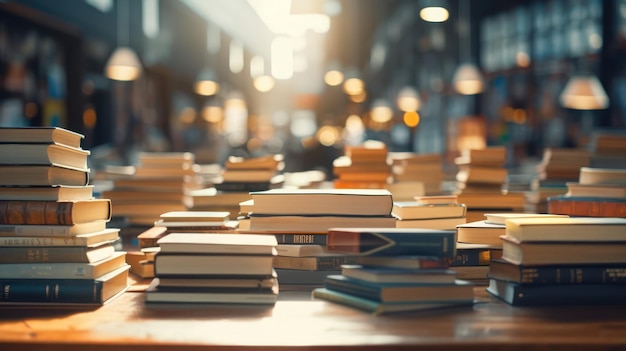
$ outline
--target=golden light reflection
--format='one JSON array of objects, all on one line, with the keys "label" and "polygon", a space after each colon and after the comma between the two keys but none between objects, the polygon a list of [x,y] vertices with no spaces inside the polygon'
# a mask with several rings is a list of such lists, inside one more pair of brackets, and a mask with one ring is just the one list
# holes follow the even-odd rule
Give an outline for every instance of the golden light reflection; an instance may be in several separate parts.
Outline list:
[{"label": "golden light reflection", "polygon": [[263,143],[261,139],[257,138],[250,138],[247,143],[246,146],[247,150],[251,152],[255,152],[259,151],[263,147]]},{"label": "golden light reflection", "polygon": [[223,111],[221,107],[217,106],[205,106],[202,111],[202,118],[206,121],[210,123],[218,123],[222,121],[223,119]]},{"label": "golden light reflection", "polygon": [[419,125],[420,121],[420,117],[419,113],[413,111],[409,111],[404,113],[403,118],[404,123],[409,127],[415,127]]},{"label": "golden light reflection", "polygon": [[367,98],[367,94],[365,90],[363,90],[360,94],[354,95],[349,95],[349,99],[353,102],[358,103],[363,103]]},{"label": "golden light reflection", "polygon": [[91,129],[95,127],[97,119],[96,113],[94,108],[90,107],[83,112],[83,125],[87,128]]},{"label": "golden light reflection", "polygon": [[272,90],[275,85],[275,80],[270,76],[264,75],[256,77],[253,81],[253,84],[256,90],[260,92],[267,92],[271,90]]},{"label": "golden light reflection", "polygon": [[197,94],[205,96],[210,96],[214,95],[219,92],[219,85],[217,82],[213,81],[200,81],[196,83],[194,88]]},{"label": "golden light reflection", "polygon": [[327,85],[332,86],[336,86],[340,85],[343,81],[344,80],[344,76],[342,72],[337,70],[331,70],[327,72],[326,72],[324,76],[324,80]]},{"label": "golden light reflection", "polygon": [[340,136],[340,132],[339,132],[338,128],[331,126],[324,126],[318,130],[317,134],[317,138],[320,143],[325,146],[331,146],[335,144],[339,140]]},{"label": "golden light reflection", "polygon": [[361,79],[357,78],[350,78],[344,81],[344,83],[343,88],[345,93],[349,95],[357,95],[361,94],[364,90],[364,83]]},{"label": "golden light reflection", "polygon": [[185,107],[181,112],[179,117],[181,122],[186,124],[190,124],[194,122],[196,118],[196,110],[190,107]]}]

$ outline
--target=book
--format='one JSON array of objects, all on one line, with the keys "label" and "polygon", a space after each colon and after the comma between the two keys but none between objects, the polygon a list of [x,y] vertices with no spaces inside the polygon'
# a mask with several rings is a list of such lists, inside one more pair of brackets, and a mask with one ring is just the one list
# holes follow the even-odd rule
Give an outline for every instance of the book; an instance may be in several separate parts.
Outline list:
[{"label": "book", "polygon": [[520,265],[543,265],[566,264],[596,264],[619,263],[626,263],[626,255],[624,255],[626,248],[626,242],[519,242],[502,235],[503,249],[502,258],[512,263]]},{"label": "book", "polygon": [[270,155],[263,156],[244,158],[246,157],[229,156],[224,164],[224,168],[229,170],[240,169],[270,169],[279,170],[283,167],[284,161],[284,156],[281,154],[274,154]]},{"label": "book", "polygon": [[557,284],[524,285],[506,281],[491,279],[487,291],[487,292],[499,299],[513,306],[545,306],[568,305],[576,306],[583,305],[623,305],[626,292],[626,285],[588,284],[580,284],[573,288],[569,285]]},{"label": "book", "polygon": [[122,251],[116,251],[108,257],[94,262],[76,262],[54,263],[4,263],[0,264],[0,277],[8,279],[21,279],[21,278],[34,279],[94,279],[121,267],[125,265],[126,252]]},{"label": "book", "polygon": [[126,261],[130,266],[130,272],[136,275],[141,278],[154,278],[154,261],[148,259],[146,253],[139,251],[128,251],[126,254]]},{"label": "book", "polygon": [[119,236],[119,229],[115,228],[109,228],[101,231],[80,234],[73,236],[27,236],[23,235],[17,236],[0,236],[0,246],[7,247],[34,247],[73,246],[93,246],[100,243],[113,243]]},{"label": "book", "polygon": [[242,304],[249,305],[251,304],[272,305],[277,301],[279,290],[277,281],[273,287],[269,289],[263,289],[253,288],[249,289],[241,288],[228,288],[180,287],[162,286],[159,284],[160,278],[154,278],[146,291],[146,297],[145,301],[148,303],[197,303]]},{"label": "book", "polygon": [[421,301],[431,303],[458,303],[474,300],[473,284],[466,281],[457,280],[453,283],[431,283],[427,284],[417,283],[374,283],[347,277],[343,275],[330,275],[325,278],[325,288],[349,294],[376,301],[385,302],[400,302]]},{"label": "book", "polygon": [[57,185],[78,186],[86,186],[89,182],[89,170],[85,169],[77,169],[64,167],[57,165],[0,165],[0,186],[53,186]]},{"label": "book", "polygon": [[585,167],[581,167],[579,175],[579,183],[584,185],[599,184],[615,184],[626,185],[626,169],[612,168],[601,168]]},{"label": "book", "polygon": [[78,186],[52,185],[54,186],[30,186],[26,187],[22,186],[17,186],[13,187],[9,186],[0,187],[0,200],[32,200],[57,201],[88,200],[94,198],[93,193],[94,185]]},{"label": "book", "polygon": [[455,164],[460,165],[468,164],[475,165],[481,165],[493,167],[501,167],[505,164],[506,158],[506,148],[503,146],[491,146],[481,149],[462,149],[460,156],[455,159]]},{"label": "book", "polygon": [[241,192],[235,192],[219,191],[214,187],[210,187],[208,188],[193,190],[189,191],[189,194],[192,198],[193,205],[192,208],[194,210],[211,206],[215,208],[222,208],[226,206],[234,206],[238,207],[241,202],[252,199],[249,191]]},{"label": "book", "polygon": [[292,189],[282,188],[250,193],[254,203],[254,214],[292,215],[328,215],[337,216],[342,215],[365,216],[389,216],[393,205],[391,193],[385,189]]},{"label": "book", "polygon": [[500,236],[505,234],[506,230],[505,226],[501,224],[494,224],[488,223],[483,220],[457,225],[457,241],[461,243],[484,244],[499,246],[502,246]]},{"label": "book", "polygon": [[421,283],[425,284],[436,283],[454,283],[456,279],[456,273],[452,270],[441,268],[421,269],[410,269],[386,267],[377,267],[357,265],[342,265],[342,275],[349,278],[358,279],[375,283]]},{"label": "book", "polygon": [[212,288],[249,289],[270,289],[277,283],[277,275],[274,271],[273,275],[244,278],[233,277],[213,278],[209,279],[203,278],[172,278],[166,277],[158,278],[159,282],[157,286],[162,287]]},{"label": "book", "polygon": [[95,262],[111,256],[114,253],[115,249],[111,243],[106,243],[101,245],[93,247],[85,246],[38,246],[26,247],[20,246],[0,247],[0,263],[21,263],[38,262],[57,263],[80,262]]},{"label": "book", "polygon": [[466,216],[460,217],[442,218],[420,219],[408,219],[402,220],[398,219],[396,222],[396,228],[423,228],[445,230],[455,230],[457,226],[466,223]]},{"label": "book", "polygon": [[356,257],[348,255],[326,254],[325,255],[305,257],[275,256],[273,262],[273,267],[283,269],[308,270],[337,270],[341,269],[341,266],[345,264],[354,264],[356,261]]},{"label": "book", "polygon": [[523,284],[531,284],[535,285],[542,284],[622,284],[626,283],[626,264],[613,264],[591,265],[578,264],[562,265],[549,265],[539,266],[517,265],[502,259],[495,259],[490,262],[489,278]]},{"label": "book", "polygon": [[458,204],[458,195],[424,195],[422,196],[415,196],[414,199],[417,203],[425,205],[451,204]]},{"label": "book", "polygon": [[312,297],[316,299],[320,299],[329,301],[356,308],[376,315],[416,311],[472,306],[474,301],[461,301],[457,303],[435,303],[418,301],[404,302],[395,302],[387,303],[363,298],[350,294],[340,292],[325,288],[315,288],[312,292]]},{"label": "book", "polygon": [[471,165],[473,166],[463,166],[456,174],[456,180],[463,183],[475,183],[498,184],[502,184],[506,182],[508,173],[507,169],[503,168],[487,167],[483,167],[477,166]]},{"label": "book", "polygon": [[246,254],[255,255],[276,255],[276,250],[277,242],[275,237],[267,235],[248,234],[206,233],[171,233],[158,240],[157,243],[159,245],[161,254],[177,253],[198,254],[227,254],[242,255]]},{"label": "book", "polygon": [[7,143],[56,143],[76,148],[80,148],[84,135],[61,127],[0,127],[0,141]]},{"label": "book", "polygon": [[188,276],[186,277],[237,275],[245,276],[260,275],[268,275],[272,274],[272,263],[274,255],[244,255],[222,254],[170,254],[158,253],[155,258],[155,274],[157,277],[172,276]]},{"label": "book", "polygon": [[80,169],[88,169],[87,161],[90,151],[54,143],[46,144],[19,144],[0,142],[0,164],[7,165],[47,165],[54,164],[62,166]]},{"label": "book", "polygon": [[308,232],[325,232],[334,227],[358,227],[387,228],[395,228],[396,224],[396,219],[391,216],[375,216],[331,215],[257,215],[253,213],[250,216],[250,231],[289,231],[293,232],[297,231]]},{"label": "book", "polygon": [[247,182],[249,181],[254,182],[270,182],[273,177],[275,176],[277,171],[273,169],[225,169],[222,175],[222,182]]},{"label": "book", "polygon": [[464,217],[466,213],[466,209],[465,205],[461,204],[448,203],[442,204],[423,204],[416,201],[394,201],[392,211],[392,215],[401,220],[410,219],[426,219],[441,218]]},{"label": "book", "polygon": [[308,287],[310,288],[323,286],[323,282],[326,276],[334,274],[341,274],[341,269],[333,270],[310,270],[288,269],[275,268],[278,278],[281,290],[287,286]]},{"label": "book", "polygon": [[100,232],[106,229],[107,225],[107,221],[103,220],[94,221],[69,225],[42,225],[20,224],[15,225],[11,224],[0,224],[0,236],[16,236],[57,237],[70,237],[83,234],[87,234],[95,232]]},{"label": "book", "polygon": [[547,212],[553,214],[562,214],[572,216],[595,217],[626,217],[626,198],[591,197],[579,197],[559,195],[547,198]]},{"label": "book", "polygon": [[273,234],[276,238],[279,245],[282,244],[286,244],[290,245],[294,244],[301,245],[327,245],[327,233],[276,233]]},{"label": "book", "polygon": [[498,245],[480,244],[475,244],[461,243],[457,242],[456,247],[456,257],[450,263],[450,267],[471,266],[488,266],[493,259],[497,259],[502,257],[502,246],[500,242]]},{"label": "book", "polygon": [[325,245],[313,244],[278,244],[276,247],[277,255],[280,256],[298,257],[313,256],[321,255],[325,253]]},{"label": "book", "polygon": [[626,184],[582,184],[578,182],[566,182],[567,190],[566,196],[575,197],[587,197],[626,198]]},{"label": "book", "polygon": [[11,200],[0,200],[0,224],[6,224],[21,225],[25,224],[40,225],[68,225],[103,220],[107,221],[111,219],[111,201],[108,199],[92,199],[90,200],[62,201]]},{"label": "book", "polygon": [[449,260],[434,256],[414,255],[377,256],[373,256],[358,256],[356,260],[356,264],[369,267],[386,267],[393,268],[414,269],[447,268],[449,265]]},{"label": "book", "polygon": [[[465,204],[468,209],[523,209],[525,204],[526,199],[524,193],[503,193],[499,192],[491,193],[468,193],[464,192],[457,195],[459,203]],[[493,210],[488,212],[494,212]]]},{"label": "book", "polygon": [[535,241],[598,242],[596,241],[613,242],[626,242],[626,218],[603,218],[581,217],[547,218],[531,218],[509,219],[506,223],[506,236],[520,242]]},{"label": "book", "polygon": [[137,237],[139,249],[149,247],[153,247],[158,246],[157,241],[161,238],[168,234],[167,227],[152,226],[138,234],[137,233]]},{"label": "book", "polygon": [[453,258],[455,254],[456,230],[442,230],[414,228],[332,228],[328,232],[328,241],[327,248],[329,252],[343,252],[364,255],[415,255],[434,256],[442,258]]},{"label": "book", "polygon": [[187,222],[191,224],[198,222],[204,225],[207,222],[222,224],[229,220],[230,213],[227,211],[172,211],[168,212],[165,212],[158,217],[166,224],[173,222],[178,223]]},{"label": "book", "polygon": [[507,219],[530,218],[538,217],[541,218],[556,218],[569,217],[566,215],[551,214],[541,213],[485,213],[484,216],[486,217],[485,222],[487,224],[495,224],[504,225]]},{"label": "book", "polygon": [[128,276],[129,266],[125,265],[117,269],[94,279],[12,279],[0,278],[0,287],[4,293],[0,295],[0,304],[5,305],[27,303],[54,303],[87,304],[102,305],[110,299],[128,288]]}]

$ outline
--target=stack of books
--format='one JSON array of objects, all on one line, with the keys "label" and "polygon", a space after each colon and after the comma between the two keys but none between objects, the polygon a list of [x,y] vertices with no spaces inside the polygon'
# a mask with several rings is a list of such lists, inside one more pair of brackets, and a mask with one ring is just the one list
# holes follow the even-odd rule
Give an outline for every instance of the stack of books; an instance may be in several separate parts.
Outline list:
[{"label": "stack of books", "polygon": [[97,199],[93,197],[93,187],[89,185],[88,151],[81,148],[82,135],[63,128],[40,127],[36,128],[0,128],[0,149],[5,149],[0,154],[0,287],[3,292],[0,296],[0,304],[53,305],[76,305],[99,306],[127,289],[128,267],[125,261],[125,252],[115,250],[115,243],[119,242],[119,229],[106,227],[111,217],[111,203],[109,199]]},{"label": "stack of books", "polygon": [[172,211],[184,211],[192,204],[189,194],[191,190],[203,188],[203,180],[197,176],[195,169],[195,158],[193,153],[185,152],[143,152],[138,155],[138,164],[133,172],[127,176],[116,176],[112,181],[112,189],[102,191],[102,196],[111,199],[115,217],[122,217],[129,226],[150,226],[156,221],[161,213]]},{"label": "stack of books", "polygon": [[455,230],[457,225],[466,223],[466,208],[464,204],[458,204],[456,195],[450,195],[448,196],[423,196],[417,197],[412,201],[397,201],[394,199],[392,214],[396,219],[396,227],[401,228],[427,228],[432,229]]},{"label": "stack of books", "polygon": [[326,300],[353,307],[377,314],[382,313],[401,312],[455,306],[464,306],[473,304],[473,285],[469,282],[457,279],[455,272],[448,269],[448,262],[455,256],[455,232],[425,229],[383,228],[334,228],[329,231],[328,248],[330,252],[345,252],[359,255],[357,265],[343,265],[341,274],[327,276],[324,282],[324,287],[313,289],[312,297]]},{"label": "stack of books", "polygon": [[524,193],[504,192],[503,188],[507,180],[508,171],[504,167],[506,160],[506,149],[502,146],[493,146],[482,149],[474,149],[464,150],[461,155],[454,160],[459,169],[456,174],[458,202],[467,205],[467,223],[483,219],[486,212],[524,212],[525,198]]},{"label": "stack of books", "polygon": [[[442,193],[442,186],[445,176],[443,169],[443,156],[438,153],[421,154],[408,152],[389,152],[389,158],[392,168],[393,182],[386,187],[391,190],[394,196],[394,200],[401,201],[411,200],[414,196],[431,195],[437,195]],[[403,195],[408,196],[408,198],[402,198]],[[398,189],[397,192],[392,190]]]},{"label": "stack of books", "polygon": [[591,160],[589,166],[596,168],[626,168],[626,135],[621,131],[606,131],[598,130],[592,135],[591,146]]},{"label": "stack of books", "polygon": [[569,218],[523,218],[506,220],[506,233],[503,237],[503,251],[502,258],[491,263],[489,272],[490,284],[487,291],[494,296],[512,305],[522,306],[543,305],[573,305],[624,304],[626,291],[626,254],[626,218],[613,218],[571,217]]},{"label": "stack of books", "polygon": [[272,266],[277,244],[276,239],[272,236],[248,234],[214,233],[170,233],[157,241],[160,249],[155,258],[155,276],[146,292],[146,303],[214,303],[272,305],[276,302],[279,291],[278,281]]},{"label": "stack of books", "polygon": [[531,184],[531,189],[526,194],[526,209],[531,212],[543,213],[547,213],[547,199],[550,197],[565,194],[567,191],[566,182],[574,182],[578,180],[580,168],[589,166],[590,162],[590,152],[584,149],[562,148],[546,148],[543,153],[542,161],[536,167],[536,175]]},{"label": "stack of books", "polygon": [[603,168],[581,167],[579,174],[579,178],[577,182],[570,182],[566,183],[567,189],[567,194],[550,197],[547,201],[549,213],[576,216],[599,217],[626,217],[626,169],[620,168]]},{"label": "stack of books", "polygon": [[382,189],[390,181],[391,173],[391,166],[388,162],[388,150],[386,145],[382,142],[369,140],[360,145],[347,145],[344,151],[344,155],[339,157],[333,161],[333,172],[336,177],[333,182],[333,186],[340,189],[361,188]]}]

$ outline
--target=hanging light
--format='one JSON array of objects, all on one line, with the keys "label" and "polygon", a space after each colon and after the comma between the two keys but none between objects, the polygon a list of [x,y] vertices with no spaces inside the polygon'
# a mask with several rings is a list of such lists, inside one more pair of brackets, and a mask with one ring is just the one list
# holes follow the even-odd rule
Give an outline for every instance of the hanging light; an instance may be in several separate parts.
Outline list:
[{"label": "hanging light", "polygon": [[444,22],[449,19],[448,3],[444,0],[424,0],[422,3],[422,7],[419,12],[420,16],[424,21],[431,22]]},{"label": "hanging light", "polygon": [[342,71],[338,62],[332,61],[329,65],[327,70],[324,76],[324,80],[327,85],[332,86],[337,86],[343,83],[344,79],[344,75]]},{"label": "hanging light", "polygon": [[560,102],[563,107],[579,110],[593,110],[606,109],[609,105],[609,98],[597,77],[589,74],[590,75],[577,75],[570,78],[560,96]]},{"label": "hanging light", "polygon": [[343,83],[343,89],[346,94],[351,95],[359,95],[364,92],[365,86],[363,80],[361,79],[357,69],[354,67],[348,69],[345,75],[345,79]]},{"label": "hanging light", "polygon": [[[128,11],[122,11],[120,4],[118,1],[117,6],[117,14],[118,26],[117,30],[118,34],[118,47],[110,57],[105,66],[105,75],[110,79],[122,81],[131,81],[137,79],[140,75],[142,71],[142,66],[138,57],[134,50],[128,46],[120,46],[122,32],[126,32],[128,42],[130,42],[130,1],[128,3]],[[121,29],[121,25],[124,21],[128,23],[128,27],[125,31]],[[122,13],[126,13],[129,18],[122,20]]]},{"label": "hanging light", "polygon": [[396,104],[398,108],[402,111],[407,112],[414,112],[419,110],[421,103],[418,92],[414,87],[410,86],[406,86],[399,90],[396,100]]},{"label": "hanging light", "polygon": [[218,93],[220,88],[215,71],[211,67],[207,67],[202,70],[198,76],[194,85],[194,90],[197,94],[205,96],[210,96],[214,95]]},{"label": "hanging light", "polygon": [[[469,8],[468,0],[459,0],[460,15],[464,17],[459,22],[459,48],[461,59],[466,61],[457,68],[453,76],[452,82],[456,91],[464,95],[472,95],[481,93],[484,89],[484,80],[482,74],[477,66],[471,62],[471,52],[470,48],[471,42],[471,28]],[[461,38],[461,34],[465,34],[465,38]],[[463,26],[466,26],[465,31]]]}]

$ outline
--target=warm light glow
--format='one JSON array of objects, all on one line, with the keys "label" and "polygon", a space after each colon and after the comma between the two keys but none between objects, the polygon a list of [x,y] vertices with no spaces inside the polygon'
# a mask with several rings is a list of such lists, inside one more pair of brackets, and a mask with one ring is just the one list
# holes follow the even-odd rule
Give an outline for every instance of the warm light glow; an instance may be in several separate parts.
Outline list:
[{"label": "warm light glow", "polygon": [[229,48],[229,68],[232,73],[239,73],[243,70],[244,66],[244,51],[243,46],[239,43],[235,41],[231,41]]},{"label": "warm light glow", "polygon": [[261,139],[257,138],[250,138],[246,144],[246,148],[251,152],[256,152],[260,150],[263,146],[263,143]]},{"label": "warm light glow", "polygon": [[530,58],[527,52],[518,52],[516,55],[516,62],[519,67],[527,68],[530,64]]},{"label": "warm light glow", "polygon": [[415,127],[419,125],[420,120],[420,116],[417,112],[413,111],[408,111],[404,113],[403,117],[403,121],[406,126],[411,127]]},{"label": "warm light glow", "polygon": [[373,122],[380,123],[385,123],[391,120],[393,116],[393,112],[387,103],[383,100],[376,100],[373,104],[371,111],[371,117]]},{"label": "warm light glow", "polygon": [[513,122],[517,124],[523,124],[525,123],[527,118],[526,115],[526,111],[522,109],[515,109],[513,112]]},{"label": "warm light glow", "polygon": [[275,80],[270,76],[265,75],[254,78],[253,83],[254,86],[257,91],[262,92],[267,92],[271,90],[275,85]]},{"label": "warm light glow", "polygon": [[337,70],[331,70],[325,73],[324,79],[325,83],[330,86],[336,86],[340,85],[343,81],[344,77],[343,73]]},{"label": "warm light glow", "polygon": [[272,41],[271,48],[271,73],[274,78],[279,79],[289,79],[293,76],[294,68],[294,64],[293,41],[286,37],[277,37]]},{"label": "warm light glow", "polygon": [[211,96],[216,94],[219,90],[219,84],[214,81],[210,81],[206,80],[208,81],[199,81],[195,83],[194,89],[197,94],[205,96]]},{"label": "warm light glow", "polygon": [[111,56],[105,66],[105,75],[110,79],[122,81],[131,81],[137,79],[141,73],[142,67],[138,57],[132,49],[128,47],[118,47]]},{"label": "warm light glow", "polygon": [[361,79],[357,78],[349,78],[344,81],[344,83],[343,88],[345,93],[349,95],[357,95],[361,94],[364,90],[364,83]]},{"label": "warm light glow", "polygon": [[338,141],[340,134],[336,127],[328,126],[324,126],[318,130],[317,134],[317,138],[320,143],[325,146],[332,146]]},{"label": "warm light glow", "polygon": [[466,63],[459,66],[455,72],[453,80],[453,84],[457,92],[464,95],[472,95],[480,93],[484,90],[484,83],[482,75],[476,66],[472,64]]},{"label": "warm light glow", "polygon": [[250,61],[250,76],[253,78],[259,77],[265,73],[265,65],[264,58],[261,56],[256,56],[252,57]]},{"label": "warm light glow", "polygon": [[363,140],[365,132],[365,127],[361,117],[355,114],[353,114],[348,116],[345,123],[345,127],[343,131],[343,137],[346,143],[351,145],[355,145],[360,144]]},{"label": "warm light glow", "polygon": [[90,107],[83,112],[83,124],[86,128],[91,129],[95,127],[97,119],[96,113],[94,108]]},{"label": "warm light glow", "polygon": [[182,123],[189,124],[193,123],[195,121],[196,117],[196,110],[190,107],[185,107],[181,112],[179,117]]},{"label": "warm light glow", "polygon": [[420,10],[420,16],[424,21],[431,22],[442,22],[446,21],[449,17],[449,13],[447,9],[443,7],[426,7]]},{"label": "warm light glow", "polygon": [[567,108],[579,110],[591,110],[606,109],[609,105],[609,99],[605,91],[597,77],[590,75],[585,76],[574,76],[569,80],[560,96],[561,105]]},{"label": "warm light glow", "polygon": [[29,102],[25,104],[24,109],[24,116],[29,119],[35,117],[38,111],[38,107],[36,103],[32,102]]},{"label": "warm light glow", "polygon": [[355,103],[363,103],[367,98],[367,94],[365,90],[363,90],[360,94],[354,95],[349,95],[350,102],[351,101]]},{"label": "warm light glow", "polygon": [[292,113],[292,121],[290,127],[291,132],[293,136],[299,138],[303,138],[308,137],[314,135],[314,131],[317,129],[317,125],[314,111],[308,110],[298,110]]},{"label": "warm light glow", "polygon": [[202,113],[202,118],[206,121],[210,123],[218,123],[222,121],[223,119],[223,111],[221,107],[217,106],[208,105],[203,108]]},{"label": "warm light glow", "polygon": [[420,108],[421,103],[417,91],[412,87],[404,87],[399,91],[398,96],[396,102],[397,105],[400,110],[405,112],[418,111]]}]

